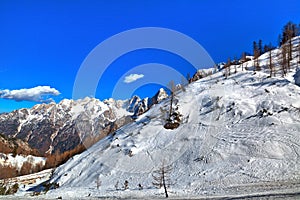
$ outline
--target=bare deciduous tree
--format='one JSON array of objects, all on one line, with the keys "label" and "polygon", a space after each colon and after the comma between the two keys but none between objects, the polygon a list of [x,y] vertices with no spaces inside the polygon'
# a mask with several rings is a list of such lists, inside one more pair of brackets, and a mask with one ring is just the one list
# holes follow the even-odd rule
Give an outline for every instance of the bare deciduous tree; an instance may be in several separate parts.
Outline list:
[{"label": "bare deciduous tree", "polygon": [[258,59],[260,55],[260,51],[258,46],[256,42],[254,40],[253,44],[253,48],[254,62],[254,69],[255,71],[259,71],[260,69],[259,63],[259,59]]},{"label": "bare deciduous tree", "polygon": [[259,52],[257,49],[254,53],[254,60],[255,58],[254,63],[254,67],[255,71],[260,71],[261,70],[259,60]]},{"label": "bare deciduous tree", "polygon": [[234,69],[235,69],[234,73],[237,73],[237,69],[238,61],[236,55],[234,58]]},{"label": "bare deciduous tree", "polygon": [[230,72],[231,60],[232,59],[228,58],[227,62],[224,66],[224,73],[223,75],[227,80],[228,76],[230,76]]},{"label": "bare deciduous tree", "polygon": [[192,81],[190,73],[187,73],[186,80],[187,78],[188,83],[191,83]]},{"label": "bare deciduous tree", "polygon": [[279,34],[278,37],[278,42],[277,40],[278,44],[278,47],[281,47],[282,43],[283,38],[282,40],[282,34]]},{"label": "bare deciduous tree", "polygon": [[264,53],[263,48],[262,40],[260,39],[258,43],[258,48],[259,56],[263,54]]},{"label": "bare deciduous tree", "polygon": [[170,90],[170,94],[171,92],[170,97],[170,103],[169,118],[170,118],[172,114],[173,110],[172,111],[173,105],[173,103],[175,94],[176,88],[175,84],[173,80],[171,80],[168,85],[168,86]]},{"label": "bare deciduous tree", "polygon": [[271,43],[267,49],[269,52],[269,63],[270,77],[272,77],[274,69],[274,67],[272,59],[272,46]]},{"label": "bare deciduous tree", "polygon": [[287,45],[282,45],[281,51],[280,52],[279,63],[281,68],[282,74],[282,76],[286,76],[287,72],[287,61],[288,63],[287,56]]},{"label": "bare deciduous tree", "polygon": [[231,60],[229,57],[227,63],[228,72],[228,76],[232,75],[231,74]]},{"label": "bare deciduous tree", "polygon": [[298,65],[297,65],[299,68],[300,64],[300,37],[298,37]]},{"label": "bare deciduous tree", "polygon": [[117,181],[115,185],[115,189],[118,190],[119,190],[119,181]]},{"label": "bare deciduous tree", "polygon": [[290,21],[283,27],[283,30],[281,44],[286,46],[286,50],[288,55],[287,56],[287,70],[290,70],[290,62],[292,59],[293,46],[292,42],[292,38],[298,35],[299,33],[299,27],[298,29],[297,25]]},{"label": "bare deciduous tree", "polygon": [[101,185],[101,183],[100,176],[98,176],[96,181],[96,185],[97,189],[99,189]]},{"label": "bare deciduous tree", "polygon": [[154,186],[158,188],[159,188],[163,187],[164,189],[165,195],[167,199],[168,197],[168,193],[167,188],[171,185],[172,185],[169,177],[172,170],[172,169],[171,165],[165,165],[165,162],[162,162],[161,167],[157,170],[154,171],[152,175],[154,180],[153,183]]},{"label": "bare deciduous tree", "polygon": [[228,76],[228,67],[226,66],[224,66],[224,70],[223,75],[225,78],[226,80]]},{"label": "bare deciduous tree", "polygon": [[186,80],[184,76],[182,76],[181,81],[181,89],[184,93],[186,91],[186,87],[188,83],[189,83],[187,79]]},{"label": "bare deciduous tree", "polygon": [[244,64],[246,61],[246,53],[244,52],[243,51],[241,60],[242,62],[242,70],[243,72]]}]

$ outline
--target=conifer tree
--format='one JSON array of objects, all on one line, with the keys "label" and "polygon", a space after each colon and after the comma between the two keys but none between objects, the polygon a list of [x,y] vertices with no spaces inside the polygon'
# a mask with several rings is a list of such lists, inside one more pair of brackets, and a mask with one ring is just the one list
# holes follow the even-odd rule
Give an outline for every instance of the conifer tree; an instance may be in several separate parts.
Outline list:
[{"label": "conifer tree", "polygon": [[242,70],[243,72],[244,64],[246,61],[246,53],[244,51],[242,54],[242,59],[241,57],[242,63]]},{"label": "conifer tree", "polygon": [[253,48],[254,62],[254,70],[256,71],[260,71],[259,61],[258,57],[259,59],[260,53],[259,48],[256,42],[254,40],[253,44]]},{"label": "conifer tree", "polygon": [[271,42],[268,49],[269,53],[269,64],[270,76],[271,78],[274,70],[274,68],[272,58],[272,46]]},{"label": "conifer tree", "polygon": [[259,56],[263,54],[264,53],[263,48],[262,40],[260,38],[258,45],[258,52]]}]

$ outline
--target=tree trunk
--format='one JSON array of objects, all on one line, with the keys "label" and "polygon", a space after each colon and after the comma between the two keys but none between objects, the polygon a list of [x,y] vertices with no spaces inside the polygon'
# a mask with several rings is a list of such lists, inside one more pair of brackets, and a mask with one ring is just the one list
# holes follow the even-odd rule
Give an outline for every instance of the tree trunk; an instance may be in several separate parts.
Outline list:
[{"label": "tree trunk", "polygon": [[289,44],[289,61],[292,60],[292,53],[293,49],[292,44],[292,37],[290,37]]},{"label": "tree trunk", "polygon": [[172,107],[173,103],[174,93],[175,92],[171,91],[171,101],[170,105],[169,118],[170,120],[172,113]]},{"label": "tree trunk", "polygon": [[272,77],[273,68],[272,57],[272,50],[270,50],[269,55],[269,61],[270,73],[270,77]]},{"label": "tree trunk", "polygon": [[[298,57],[299,61],[298,59],[298,66],[297,64],[298,68],[300,64],[300,37],[298,37]],[[300,30],[299,29],[299,31],[300,31]]]},{"label": "tree trunk", "polygon": [[162,175],[163,181],[163,185],[165,193],[166,198],[168,198],[168,194],[166,185],[165,180],[165,175],[163,171]]}]

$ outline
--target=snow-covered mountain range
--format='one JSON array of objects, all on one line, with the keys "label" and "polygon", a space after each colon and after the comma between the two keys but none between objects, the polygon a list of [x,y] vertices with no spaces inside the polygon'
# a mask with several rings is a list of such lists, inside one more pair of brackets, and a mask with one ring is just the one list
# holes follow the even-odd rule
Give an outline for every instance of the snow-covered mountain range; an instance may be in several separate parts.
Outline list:
[{"label": "snow-covered mountain range", "polygon": [[106,135],[127,123],[130,123],[132,117],[137,116],[145,112],[155,103],[159,102],[168,96],[166,92],[162,89],[152,98],[140,99],[137,95],[127,100],[117,100],[111,99],[103,101],[93,98],[87,98],[75,101],[66,99],[57,104],[53,103],[47,104],[39,104],[30,109],[22,109],[0,115],[0,134],[8,137],[21,139],[29,144],[30,147],[38,150],[41,154],[58,152],[62,153],[75,147],[88,136],[93,136]]}]

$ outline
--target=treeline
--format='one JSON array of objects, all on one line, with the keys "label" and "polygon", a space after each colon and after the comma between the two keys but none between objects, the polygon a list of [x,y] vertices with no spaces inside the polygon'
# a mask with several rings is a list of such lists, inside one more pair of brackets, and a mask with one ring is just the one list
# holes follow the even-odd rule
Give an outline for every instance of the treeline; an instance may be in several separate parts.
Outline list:
[{"label": "treeline", "polygon": [[[105,136],[105,135],[106,134],[102,135],[94,136],[95,137],[90,136],[85,138],[84,142],[78,145],[74,148],[70,150],[65,151],[61,153],[58,151],[52,154],[49,154],[45,155],[46,160],[45,164],[41,163],[33,164],[33,160],[31,160],[24,162],[21,168],[19,169],[13,166],[4,165],[4,166],[0,164],[0,179],[12,178],[18,176],[25,175],[38,172],[46,169],[58,167],[60,165],[64,163],[72,157],[76,155],[81,153]],[[9,153],[13,153],[10,151],[6,152]]]},{"label": "treeline", "polygon": [[44,166],[42,162],[34,164],[33,163],[29,161],[25,161],[20,169],[17,169],[16,167],[9,165],[0,165],[0,179],[4,179],[11,178],[15,177],[29,174],[38,172],[42,170],[43,170]]},{"label": "treeline", "polygon": [[46,155],[46,162],[44,168],[45,169],[54,168],[64,163],[72,157],[76,155],[81,153],[86,150],[100,140],[109,134],[117,129],[116,127],[110,131],[106,134],[103,134],[103,133],[96,136],[87,136],[81,143],[71,150],[65,151],[61,153],[58,151],[54,152],[56,153]]},{"label": "treeline", "polygon": [[81,153],[86,150],[86,148],[83,144],[79,144],[78,146],[71,150],[66,151],[62,153],[58,152],[46,156],[46,162],[44,168],[45,169],[53,168],[58,166],[64,163],[69,159],[75,155]]},{"label": "treeline", "polygon": [[[235,56],[233,60],[229,57],[226,63],[222,63],[221,65],[216,65],[214,70],[206,72],[202,70],[197,71],[192,77],[188,73],[186,77],[189,83],[190,83],[211,75],[219,69],[223,69],[223,76],[226,78],[232,74],[237,72],[237,67],[239,64],[242,70],[248,70],[247,62],[252,59],[248,56],[253,56],[253,63],[254,71],[260,71],[263,66],[260,66],[259,57],[263,54],[268,52],[268,65],[264,66],[269,70],[271,77],[276,75],[276,67],[277,65],[277,70],[281,71],[282,76],[285,76],[287,72],[291,69],[291,64],[290,62],[293,58],[293,52],[297,51],[299,59],[298,62],[300,66],[300,40],[298,46],[293,47],[292,38],[300,35],[300,24],[298,25],[290,21],[284,26],[281,32],[278,37],[278,47],[275,46],[270,42],[266,44],[260,39],[257,41],[253,41],[252,48],[252,53],[242,52],[240,59]],[[275,63],[272,59],[276,56],[279,60],[279,63]],[[271,51],[279,47],[279,50],[276,55]]]},{"label": "treeline", "polygon": [[[292,41],[291,39],[295,37],[300,35],[300,24],[298,25],[290,21],[283,27],[282,31],[283,32],[279,34],[278,39],[278,47],[280,47],[288,43],[292,43]],[[257,41],[253,41],[253,54],[254,58],[256,58],[261,55],[267,52],[276,48],[276,47],[272,45],[272,43],[267,44],[263,44],[263,42],[260,38],[257,43]]]},{"label": "treeline", "polygon": [[[276,55],[271,51],[277,48],[272,43],[264,44],[260,38],[258,41],[253,41],[253,46],[252,50],[253,62],[254,71],[260,71],[264,67],[260,65],[259,57],[263,54],[268,52],[268,66],[263,66],[269,70],[270,77],[276,76],[276,68],[277,66],[277,71],[281,71],[282,76],[285,76],[291,68],[291,62],[290,62],[293,58],[293,52],[298,51],[298,55],[299,59],[298,63],[300,64],[300,44],[294,48],[292,42],[292,38],[300,35],[300,24],[298,25],[290,21],[283,27],[282,32],[278,37],[278,48],[279,50]],[[224,66],[224,73],[223,75],[227,78],[231,73],[230,66],[234,65],[236,73],[236,65],[242,64],[242,71],[243,69],[243,64],[251,59],[246,58],[247,53],[243,52],[241,57],[238,61],[236,58],[232,61],[229,57],[227,62]],[[274,56],[278,58],[278,63],[275,63],[273,60]],[[247,66],[245,68],[247,71]],[[250,55],[252,54],[247,54]]]},{"label": "treeline", "polygon": [[25,161],[20,169],[17,169],[16,167],[9,165],[0,165],[0,179],[12,178],[14,177],[35,173],[41,171],[45,169],[54,168],[64,163],[73,156],[82,152],[86,149],[84,145],[80,144],[75,148],[71,150],[63,152],[64,153],[56,153],[51,155],[47,155],[45,164],[41,162],[40,163],[36,163],[34,164],[33,160]]},{"label": "treeline", "polygon": [[291,37],[292,38],[300,35],[300,24],[298,24],[298,25],[290,21],[284,26],[281,34],[279,34],[278,39],[278,45],[279,47],[288,42],[290,42]]}]

